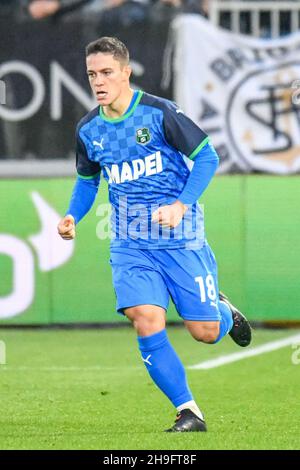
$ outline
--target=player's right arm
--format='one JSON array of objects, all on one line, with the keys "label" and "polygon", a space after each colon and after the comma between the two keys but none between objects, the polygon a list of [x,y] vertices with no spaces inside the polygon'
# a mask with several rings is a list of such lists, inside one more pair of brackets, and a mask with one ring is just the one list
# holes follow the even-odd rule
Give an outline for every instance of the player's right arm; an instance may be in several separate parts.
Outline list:
[{"label": "player's right arm", "polygon": [[78,223],[87,213],[92,207],[98,191],[100,180],[100,168],[99,163],[89,160],[87,150],[83,141],[81,138],[77,128],[76,137],[76,165],[78,176],[73,191],[69,207],[64,218],[62,218],[57,227],[59,235],[66,240],[74,239],[76,234],[75,228]]}]

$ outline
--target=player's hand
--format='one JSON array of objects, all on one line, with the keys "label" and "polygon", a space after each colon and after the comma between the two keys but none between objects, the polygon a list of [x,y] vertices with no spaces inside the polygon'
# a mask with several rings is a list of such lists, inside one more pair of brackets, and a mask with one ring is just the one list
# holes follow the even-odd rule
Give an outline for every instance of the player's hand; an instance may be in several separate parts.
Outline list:
[{"label": "player's hand", "polygon": [[66,240],[70,240],[74,239],[76,234],[75,229],[75,221],[72,215],[67,215],[60,221],[57,228],[59,234],[62,238]]},{"label": "player's hand", "polygon": [[60,2],[57,0],[33,0],[28,7],[29,12],[32,18],[37,19],[35,20],[41,19],[54,14],[59,10],[60,6]]},{"label": "player's hand", "polygon": [[152,222],[160,224],[163,228],[174,228],[180,224],[184,215],[188,208],[188,207],[178,200],[174,203],[169,205],[163,206],[154,211],[152,215]]}]

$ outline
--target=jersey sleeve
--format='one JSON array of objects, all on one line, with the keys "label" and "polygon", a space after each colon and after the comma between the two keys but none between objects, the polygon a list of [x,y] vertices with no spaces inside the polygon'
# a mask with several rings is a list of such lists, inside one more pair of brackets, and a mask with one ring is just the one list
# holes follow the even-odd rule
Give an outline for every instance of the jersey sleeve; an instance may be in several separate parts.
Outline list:
[{"label": "jersey sleeve", "polygon": [[89,161],[87,149],[80,135],[79,129],[77,127],[76,134],[76,166],[77,172],[79,177],[85,179],[89,179],[97,177],[99,174],[101,169],[98,162]]},{"label": "jersey sleeve", "polygon": [[209,141],[207,134],[190,119],[183,112],[175,103],[169,102],[168,103],[164,110],[163,125],[167,142],[188,157],[188,158],[193,159],[199,152]]}]

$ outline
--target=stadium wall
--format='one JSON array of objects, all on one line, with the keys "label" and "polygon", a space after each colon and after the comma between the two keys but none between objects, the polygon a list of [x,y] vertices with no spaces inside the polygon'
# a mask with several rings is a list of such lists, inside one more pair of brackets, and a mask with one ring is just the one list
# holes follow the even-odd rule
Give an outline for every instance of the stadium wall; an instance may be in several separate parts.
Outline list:
[{"label": "stadium wall", "polygon": [[[106,208],[106,186],[101,188],[95,206],[78,227],[76,242],[62,242],[56,234],[56,223],[67,207],[74,179],[50,178],[30,180],[16,179],[0,180],[0,325],[56,324],[61,323],[111,323],[125,320],[115,313],[115,300],[109,262],[109,240],[97,238],[96,228],[100,221],[99,207]],[[204,195],[206,231],[209,242],[215,253],[218,261],[220,286],[247,314],[252,321],[296,321],[300,319],[299,308],[300,294],[298,286],[300,271],[300,249],[299,176],[285,177],[255,175],[217,176]],[[177,316],[173,306],[168,311],[169,320],[176,320]]]}]

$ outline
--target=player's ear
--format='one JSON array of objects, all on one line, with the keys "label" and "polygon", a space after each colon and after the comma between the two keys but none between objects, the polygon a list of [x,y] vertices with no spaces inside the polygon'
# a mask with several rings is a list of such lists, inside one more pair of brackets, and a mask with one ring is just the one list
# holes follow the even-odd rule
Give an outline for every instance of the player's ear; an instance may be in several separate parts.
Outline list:
[{"label": "player's ear", "polygon": [[123,71],[123,72],[125,76],[125,78],[129,80],[130,76],[131,76],[132,70],[130,66],[131,65],[125,65]]}]

